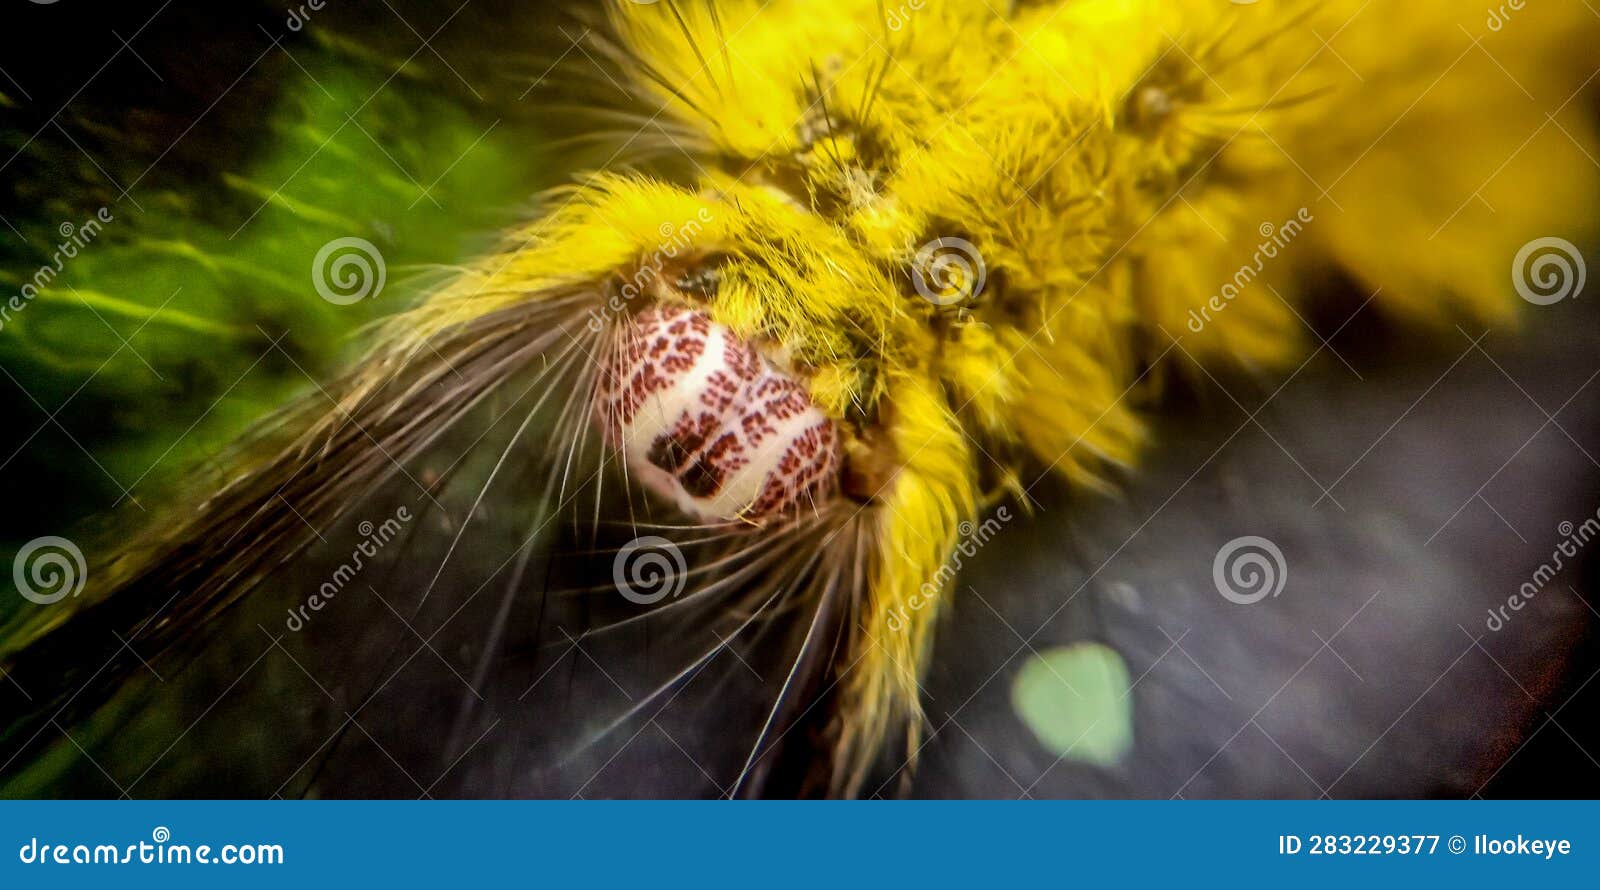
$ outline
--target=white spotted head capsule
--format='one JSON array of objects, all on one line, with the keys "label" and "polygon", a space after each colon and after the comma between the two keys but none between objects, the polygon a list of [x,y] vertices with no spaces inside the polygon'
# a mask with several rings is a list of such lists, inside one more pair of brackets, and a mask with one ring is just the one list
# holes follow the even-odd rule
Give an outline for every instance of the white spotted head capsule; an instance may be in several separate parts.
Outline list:
[{"label": "white spotted head capsule", "polygon": [[602,373],[594,413],[608,444],[621,452],[631,476],[693,518],[709,521],[760,521],[819,502],[834,489],[839,463],[839,442],[835,424],[813,404],[804,386],[775,367],[756,350],[703,313],[686,307],[662,306],[644,310],[623,325]]}]

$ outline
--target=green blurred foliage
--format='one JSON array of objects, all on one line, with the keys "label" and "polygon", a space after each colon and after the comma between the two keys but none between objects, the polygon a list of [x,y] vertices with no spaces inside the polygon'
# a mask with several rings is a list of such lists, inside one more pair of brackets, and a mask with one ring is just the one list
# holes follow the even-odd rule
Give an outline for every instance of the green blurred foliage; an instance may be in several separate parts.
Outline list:
[{"label": "green blurred foliage", "polygon": [[[43,266],[60,272],[18,311],[8,311],[0,331],[0,360],[13,427],[5,439],[6,476],[45,484],[51,495],[39,509],[0,525],[0,538],[14,546],[40,534],[67,532],[75,521],[158,491],[162,481],[228,442],[268,410],[307,390],[350,352],[353,331],[407,304],[519,217],[528,196],[540,188],[536,133],[438,87],[418,67],[328,36],[294,49],[295,66],[279,69],[272,107],[260,109],[259,130],[222,136],[251,143],[215,153],[243,159],[206,177],[153,177],[104,209],[111,220],[90,240],[83,225],[102,209],[80,195],[55,193],[28,218],[8,220],[29,247],[7,237],[0,259],[0,303],[15,296]],[[376,244],[388,269],[383,292],[351,305],[336,305],[317,296],[312,263],[325,243],[350,236]],[[68,224],[78,228],[79,249],[63,233]]]}]

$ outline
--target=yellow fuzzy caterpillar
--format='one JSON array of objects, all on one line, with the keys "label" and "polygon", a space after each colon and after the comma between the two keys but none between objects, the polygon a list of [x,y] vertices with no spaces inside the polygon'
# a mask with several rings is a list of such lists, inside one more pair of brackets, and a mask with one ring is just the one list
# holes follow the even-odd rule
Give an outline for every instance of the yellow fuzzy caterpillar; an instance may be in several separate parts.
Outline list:
[{"label": "yellow fuzzy caterpillar", "polygon": [[[1135,383],[1148,362],[1198,360],[1282,368],[1305,355],[1304,327],[1291,306],[1307,277],[1339,269],[1361,282],[1389,312],[1430,325],[1465,317],[1505,322],[1514,308],[1504,274],[1516,249],[1531,238],[1584,225],[1596,186],[1591,126],[1574,94],[1586,83],[1597,19],[1580,4],[1544,4],[1492,31],[1478,10],[1454,4],[1073,0],[1054,2],[779,0],[614,6],[614,59],[683,129],[703,175],[669,192],[652,182],[602,179],[574,201],[585,209],[510,262],[505,288],[625,264],[626,244],[647,253],[658,222],[688,217],[690,200],[704,200],[722,222],[701,242],[704,253],[732,254],[708,313],[743,336],[777,342],[802,360],[818,402],[835,417],[889,430],[876,462],[892,466],[873,495],[877,565],[860,597],[843,701],[836,790],[856,789],[883,741],[920,721],[917,686],[939,605],[906,609],[936,574],[979,497],[980,448],[1007,454],[1011,445],[1077,482],[1095,484],[1100,466],[1132,463],[1141,444]],[[987,282],[951,312],[913,287],[922,247],[957,238]],[[594,268],[573,258],[616,234],[624,241]]]},{"label": "yellow fuzzy caterpillar", "polygon": [[[1582,2],[1532,3],[1492,27],[1473,4],[1187,0],[619,0],[608,5],[591,50],[689,164],[682,177],[626,170],[627,143],[612,166],[548,197],[549,210],[428,301],[391,321],[371,357],[325,401],[285,424],[288,440],[229,479],[229,486],[117,564],[101,597],[156,580],[220,603],[261,580],[276,563],[196,553],[183,544],[230,522],[271,540],[301,532],[295,518],[259,517],[258,503],[280,494],[314,518],[340,509],[332,481],[355,486],[369,437],[402,458],[463,411],[427,400],[454,375],[498,377],[540,355],[607,366],[603,350],[648,306],[686,307],[753,348],[772,374],[794,379],[838,431],[838,476],[798,518],[728,517],[760,534],[815,519],[824,531],[809,539],[832,582],[799,588],[817,613],[838,588],[843,646],[828,667],[833,710],[828,790],[856,794],[892,744],[895,763],[915,759],[923,717],[918,691],[941,610],[958,595],[944,566],[982,505],[1049,470],[1084,488],[1104,488],[1150,444],[1141,418],[1161,377],[1197,362],[1262,371],[1292,367],[1308,354],[1299,308],[1312,281],[1347,275],[1380,310],[1427,330],[1460,319],[1508,322],[1517,306],[1506,273],[1520,246],[1543,235],[1575,236],[1591,221],[1599,150],[1585,109],[1600,21]],[[541,304],[576,322],[555,335]],[[589,412],[579,385],[573,417]]]}]

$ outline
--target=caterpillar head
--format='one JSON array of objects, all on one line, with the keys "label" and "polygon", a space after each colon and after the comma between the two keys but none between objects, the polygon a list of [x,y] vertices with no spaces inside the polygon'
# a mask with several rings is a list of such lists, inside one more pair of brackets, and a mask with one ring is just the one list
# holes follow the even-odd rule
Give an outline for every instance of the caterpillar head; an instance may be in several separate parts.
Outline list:
[{"label": "caterpillar head", "polygon": [[[1048,326],[1039,293],[1079,285],[1105,247],[1106,201],[1093,195],[1107,152],[1103,139],[1061,152],[1083,121],[1041,102],[1025,123],[1035,137],[1005,147],[1030,167],[1024,182],[994,164],[995,147],[973,144],[971,123],[944,127],[943,116],[971,104],[956,69],[925,65],[910,79],[895,54],[909,49],[905,37],[876,34],[877,5],[862,0],[841,17],[761,15],[765,3],[614,4],[611,34],[594,47],[616,64],[644,107],[661,110],[674,150],[693,155],[697,175],[673,179],[605,172],[549,197],[552,209],[424,308],[420,334],[533,302],[576,297],[595,382],[573,396],[588,424],[618,453],[629,480],[697,522],[776,525],[797,514],[825,513],[827,541],[852,542],[849,589],[848,657],[861,666],[840,687],[839,782],[857,784],[886,737],[918,722],[917,681],[943,597],[941,571],[965,522],[976,515],[981,473],[1010,474],[1009,450],[1030,451],[1071,475],[1102,459],[1125,460],[1137,435],[1109,362],[1078,344],[1081,331],[1105,340],[1103,320],[1089,299]],[[920,14],[916,55],[957,58],[972,32],[997,29],[987,5],[930,1]],[[1068,197],[1041,209],[1025,189]]]},{"label": "caterpillar head", "polygon": [[601,371],[594,412],[609,444],[621,452],[635,478],[672,501],[690,517],[710,521],[745,519],[757,522],[794,512],[834,493],[839,455],[837,424],[815,407],[802,383],[700,309],[666,304],[641,311],[623,326]]},{"label": "caterpillar head", "polygon": [[765,522],[845,495],[867,500],[884,483],[885,449],[875,431],[884,423],[883,397],[894,370],[914,359],[912,312],[892,271],[873,261],[833,226],[773,188],[726,183],[693,191],[642,177],[605,175],[559,196],[559,208],[513,238],[508,248],[422,310],[441,325],[553,294],[582,294],[581,329],[596,339],[591,362],[598,367],[590,414],[606,440],[625,459],[629,477],[696,520]]}]

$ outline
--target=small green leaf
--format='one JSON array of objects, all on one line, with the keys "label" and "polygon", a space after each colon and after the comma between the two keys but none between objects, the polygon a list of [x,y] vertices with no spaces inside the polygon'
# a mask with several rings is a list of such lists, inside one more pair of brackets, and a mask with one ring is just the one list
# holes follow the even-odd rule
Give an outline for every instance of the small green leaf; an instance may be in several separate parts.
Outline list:
[{"label": "small green leaf", "polygon": [[1012,690],[1013,709],[1046,749],[1064,758],[1101,766],[1112,766],[1131,748],[1133,736],[1129,672],[1117,651],[1098,643],[1080,643],[1046,651],[1031,658],[1016,675]]}]

